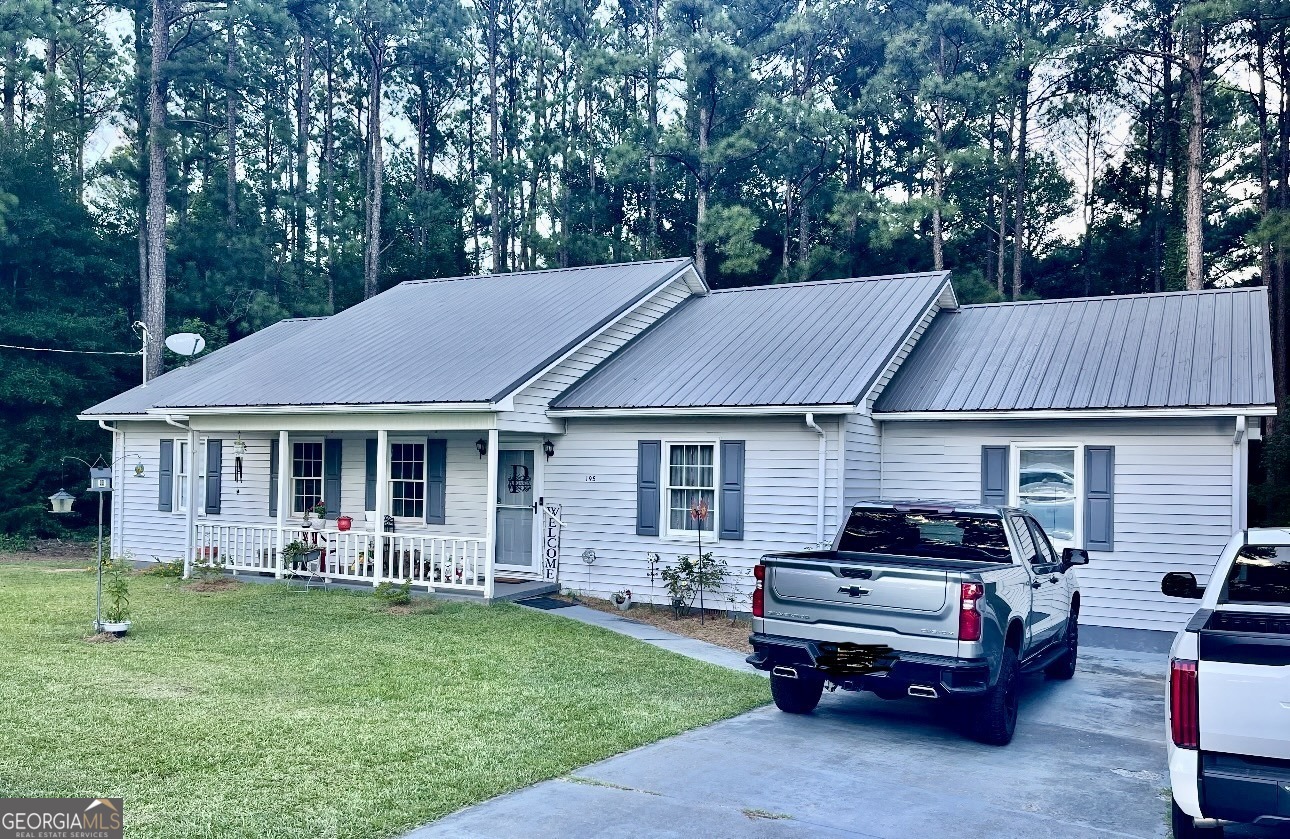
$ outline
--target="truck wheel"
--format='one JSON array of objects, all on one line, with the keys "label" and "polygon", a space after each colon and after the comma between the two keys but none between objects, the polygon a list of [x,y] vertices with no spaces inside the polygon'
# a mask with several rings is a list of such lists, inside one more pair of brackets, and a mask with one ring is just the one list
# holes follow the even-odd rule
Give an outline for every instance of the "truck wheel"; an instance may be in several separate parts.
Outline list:
[{"label": "truck wheel", "polygon": [[981,698],[975,707],[971,728],[974,737],[983,743],[1000,746],[1007,745],[1013,737],[1017,720],[1019,703],[1019,664],[1016,652],[1010,648],[1004,650],[997,682]]},{"label": "truck wheel", "polygon": [[776,706],[783,712],[797,714],[808,714],[816,708],[823,692],[823,680],[801,673],[797,679],[771,675],[771,693]]},{"label": "truck wheel", "polygon": [[1173,839],[1221,839],[1223,832],[1222,827],[1208,828],[1199,828],[1195,826],[1193,818],[1185,813],[1171,797],[1171,826]]},{"label": "truck wheel", "polygon": [[1057,680],[1070,680],[1075,673],[1078,653],[1078,629],[1077,614],[1073,612],[1068,620],[1065,637],[1066,651],[1061,657],[1046,667],[1045,672],[1047,677]]}]

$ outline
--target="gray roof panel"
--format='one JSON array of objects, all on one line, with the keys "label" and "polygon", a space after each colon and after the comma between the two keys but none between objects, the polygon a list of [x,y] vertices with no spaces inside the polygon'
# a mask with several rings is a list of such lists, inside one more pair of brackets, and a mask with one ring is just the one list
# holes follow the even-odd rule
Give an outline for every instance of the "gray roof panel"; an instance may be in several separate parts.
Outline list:
[{"label": "gray roof panel", "polygon": [[654,408],[786,406],[854,404],[859,401],[948,282],[948,272],[941,272],[775,285],[717,291],[684,303],[554,400],[550,407],[563,410]]},{"label": "gray roof panel", "polygon": [[296,335],[324,318],[300,318],[280,321],[199,358],[189,365],[171,370],[149,382],[146,386],[141,385],[117,395],[81,413],[86,416],[125,416],[142,415],[198,383],[208,376],[213,376]]},{"label": "gray roof panel", "polygon": [[167,397],[161,407],[176,408],[404,404],[487,403],[499,400],[690,266],[689,259],[670,260],[403,283],[272,345],[270,351],[217,370]]},{"label": "gray roof panel", "polygon": [[877,412],[994,411],[1273,406],[1267,289],[1258,287],[966,306],[939,314],[877,401]]}]

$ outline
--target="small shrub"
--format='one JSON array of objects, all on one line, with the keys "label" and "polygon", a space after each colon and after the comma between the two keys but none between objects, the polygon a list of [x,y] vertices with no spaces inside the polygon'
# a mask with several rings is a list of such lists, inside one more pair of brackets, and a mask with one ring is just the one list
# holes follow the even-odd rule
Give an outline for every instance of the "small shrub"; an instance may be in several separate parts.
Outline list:
[{"label": "small shrub", "polygon": [[181,559],[168,562],[158,562],[151,565],[141,571],[142,575],[168,578],[181,578],[183,574],[183,563]]},{"label": "small shrub", "polygon": [[10,553],[31,551],[34,546],[34,540],[29,535],[17,534],[0,533],[0,552]]},{"label": "small shrub", "polygon": [[118,622],[127,620],[130,615],[130,605],[127,572],[130,564],[124,559],[106,561],[104,569],[105,576],[104,585],[104,593],[107,599],[107,606],[104,613],[104,618],[111,622]]},{"label": "small shrub", "polygon": [[663,580],[676,617],[682,617],[689,613],[700,591],[711,593],[721,592],[730,574],[727,563],[724,559],[714,560],[711,553],[702,554],[701,562],[696,562],[688,555],[679,556],[675,565],[666,566],[660,570],[659,575]]},{"label": "small shrub", "polygon": [[399,606],[411,603],[411,580],[397,585],[388,581],[379,584],[372,593],[376,599],[389,606]]},{"label": "small shrub", "polygon": [[[192,570],[194,577],[201,582],[210,582],[217,579],[225,578],[225,561],[219,554],[217,550],[202,555],[198,562],[193,563]],[[180,573],[182,576],[182,562],[180,562]]]}]

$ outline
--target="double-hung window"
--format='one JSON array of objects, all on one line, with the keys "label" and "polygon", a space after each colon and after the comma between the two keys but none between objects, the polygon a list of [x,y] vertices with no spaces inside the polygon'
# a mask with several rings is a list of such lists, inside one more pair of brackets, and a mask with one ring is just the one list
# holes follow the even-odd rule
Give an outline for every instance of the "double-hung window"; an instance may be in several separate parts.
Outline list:
[{"label": "double-hung window", "polygon": [[1016,471],[1013,478],[1014,503],[1028,512],[1041,526],[1049,538],[1060,547],[1081,547],[1083,480],[1082,448],[1078,446],[1038,446],[1018,445],[1013,459]]},{"label": "double-hung window", "polygon": [[187,439],[176,439],[174,446],[174,472],[173,485],[174,501],[173,508],[176,512],[187,511],[189,502],[189,489],[188,485],[189,465],[189,445]]},{"label": "double-hung window", "polygon": [[[714,532],[717,517],[715,485],[716,475],[716,446],[712,443],[672,443],[667,445],[665,478],[666,484],[667,531],[670,536],[680,536],[701,529],[706,532]],[[690,511],[701,500],[706,501],[709,512],[702,522],[696,521]]]},{"label": "double-hung window", "polygon": [[390,488],[391,514],[397,518],[422,519],[425,514],[426,480],[426,455],[424,443],[392,443],[390,447]]},{"label": "double-hung window", "polygon": [[292,508],[295,513],[303,513],[312,509],[323,501],[323,443],[319,441],[292,442]]}]

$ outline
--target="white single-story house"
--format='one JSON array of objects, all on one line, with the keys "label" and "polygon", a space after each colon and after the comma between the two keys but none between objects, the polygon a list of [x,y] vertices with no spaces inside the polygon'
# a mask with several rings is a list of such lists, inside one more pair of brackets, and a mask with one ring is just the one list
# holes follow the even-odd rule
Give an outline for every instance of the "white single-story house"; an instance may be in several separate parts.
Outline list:
[{"label": "white single-story house", "polygon": [[[1274,410],[1267,295],[1259,288],[961,306],[945,271],[713,291],[684,259],[405,283],[332,317],[283,321],[83,412],[114,435],[113,553],[141,560],[219,561],[237,572],[283,575],[283,548],[296,541],[321,550],[320,573],[338,581],[411,580],[415,587],[499,597],[515,581],[550,581],[603,596],[630,588],[636,600],[665,599],[649,569],[695,553],[696,531],[687,508],[700,497],[712,505],[703,544],[744,576],[763,553],[828,543],[850,504],[864,498],[928,498],[1023,505],[1040,519],[1058,546],[1087,546],[1093,562],[1081,571],[1084,622],[1100,626],[1171,631],[1188,617],[1188,607],[1160,595],[1159,579],[1167,570],[1207,571],[1230,534],[1244,526],[1248,442]],[[315,504],[325,507],[325,521],[305,521]]]}]

